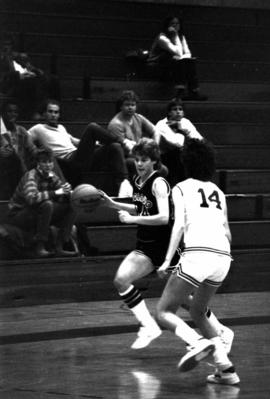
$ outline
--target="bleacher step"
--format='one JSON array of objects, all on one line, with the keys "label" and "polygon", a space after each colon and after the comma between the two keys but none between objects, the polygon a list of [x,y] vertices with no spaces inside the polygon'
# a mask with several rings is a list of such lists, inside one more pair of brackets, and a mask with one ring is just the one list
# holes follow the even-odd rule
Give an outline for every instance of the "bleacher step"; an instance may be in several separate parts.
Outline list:
[{"label": "bleacher step", "polygon": [[[95,257],[81,258],[69,260],[61,259],[17,261],[0,262],[0,307],[13,307],[75,302],[110,300],[120,299],[113,285],[113,277],[124,256],[109,256],[105,257]],[[234,259],[230,272],[219,292],[231,292],[264,291],[269,290],[270,276],[269,266],[270,260],[270,251],[266,249],[247,251],[233,251],[232,255]],[[159,279],[154,275],[140,280],[135,284],[142,290],[145,297],[159,297],[166,281]]]}]

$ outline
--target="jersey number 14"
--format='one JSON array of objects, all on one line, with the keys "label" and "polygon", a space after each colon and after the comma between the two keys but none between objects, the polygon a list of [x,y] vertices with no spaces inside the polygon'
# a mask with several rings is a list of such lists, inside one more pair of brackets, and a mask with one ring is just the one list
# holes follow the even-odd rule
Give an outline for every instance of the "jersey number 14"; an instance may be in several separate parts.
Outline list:
[{"label": "jersey number 14", "polygon": [[198,191],[201,195],[202,201],[200,205],[200,207],[208,208],[209,207],[209,203],[216,203],[216,208],[221,210],[221,201],[220,201],[218,192],[215,189],[207,198],[204,191],[201,187]]}]

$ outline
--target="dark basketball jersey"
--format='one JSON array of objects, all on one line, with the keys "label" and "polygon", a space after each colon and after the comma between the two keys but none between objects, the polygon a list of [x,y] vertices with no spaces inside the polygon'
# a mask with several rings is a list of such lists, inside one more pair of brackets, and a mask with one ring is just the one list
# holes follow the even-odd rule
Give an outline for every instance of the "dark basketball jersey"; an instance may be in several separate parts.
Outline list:
[{"label": "dark basketball jersey", "polygon": [[[153,193],[153,184],[156,178],[160,177],[159,172],[154,172],[144,183],[140,184],[139,183],[140,176],[135,176],[133,182],[133,202],[136,206],[137,214],[141,216],[149,216],[153,215],[158,214],[158,209],[156,197]],[[169,185],[167,181],[162,178],[167,185],[168,189],[169,211],[169,221],[167,225],[153,226],[138,225],[137,235],[137,239],[140,241],[150,242],[157,241],[167,240],[170,236],[171,229],[172,225],[171,221],[172,219],[172,209],[171,190]]]}]

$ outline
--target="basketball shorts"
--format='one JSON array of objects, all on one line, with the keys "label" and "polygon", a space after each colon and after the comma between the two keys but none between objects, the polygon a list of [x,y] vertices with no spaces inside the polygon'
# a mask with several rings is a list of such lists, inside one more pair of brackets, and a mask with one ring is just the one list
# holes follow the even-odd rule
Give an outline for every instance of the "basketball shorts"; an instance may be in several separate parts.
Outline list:
[{"label": "basketball shorts", "polygon": [[183,252],[180,259],[179,263],[176,269],[177,276],[185,280],[194,286],[199,287],[203,282],[216,287],[220,286],[228,273],[230,266],[232,258],[228,255],[218,254],[204,251],[198,252]]},{"label": "basketball shorts", "polygon": [[[140,254],[145,256],[150,259],[153,265],[156,269],[161,266],[165,259],[168,247],[168,242],[164,240],[165,241],[142,241],[138,240],[137,242],[135,251]],[[177,251],[172,260],[171,265],[174,266],[178,264],[180,257]]]}]

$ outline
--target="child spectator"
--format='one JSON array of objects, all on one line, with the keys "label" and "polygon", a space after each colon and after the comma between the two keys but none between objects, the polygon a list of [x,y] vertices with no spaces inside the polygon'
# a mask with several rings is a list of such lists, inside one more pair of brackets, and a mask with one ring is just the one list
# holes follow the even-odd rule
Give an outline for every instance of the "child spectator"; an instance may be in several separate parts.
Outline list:
[{"label": "child spectator", "polygon": [[71,191],[71,187],[69,183],[64,183],[57,175],[54,171],[53,153],[49,150],[44,148],[38,151],[36,156],[37,166],[26,173],[20,181],[9,203],[9,218],[8,223],[16,226],[26,231],[33,230],[34,238],[34,255],[38,257],[46,257],[50,255],[46,248],[49,235],[50,226],[55,225],[60,228],[58,236],[56,240],[56,254],[60,256],[65,256],[74,255],[74,252],[64,251],[64,244],[69,241],[73,224],[76,216],[70,205],[69,199]]},{"label": "child spectator", "polygon": [[150,69],[161,78],[167,77],[174,83],[177,90],[182,90],[183,83],[187,85],[187,92],[186,100],[205,100],[208,98],[199,92],[199,84],[197,75],[196,60],[192,55],[187,42],[183,29],[183,22],[177,17],[173,16],[165,19],[162,32],[156,37],[150,50],[147,64]]}]

